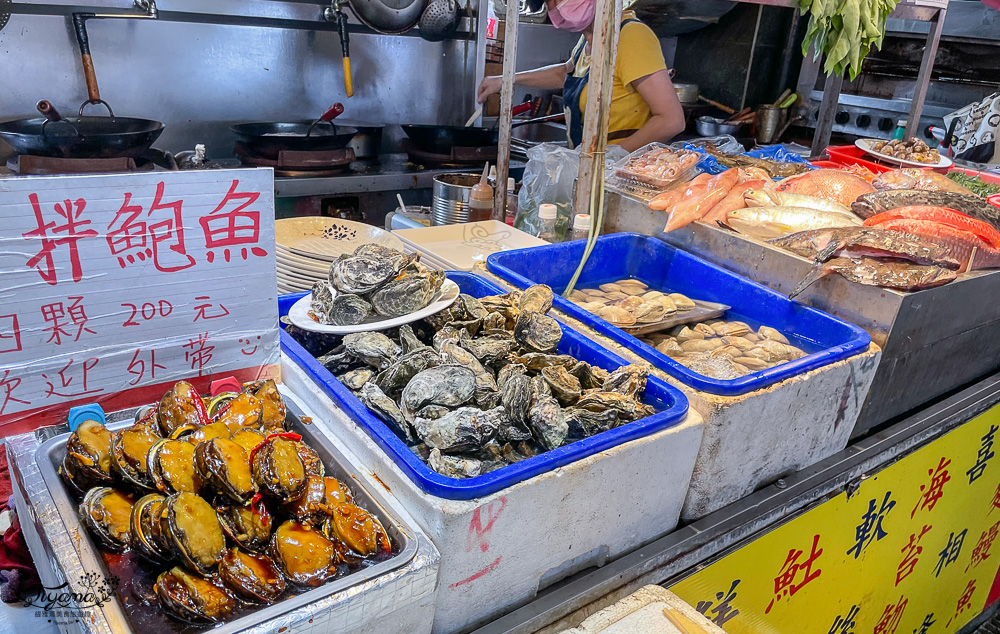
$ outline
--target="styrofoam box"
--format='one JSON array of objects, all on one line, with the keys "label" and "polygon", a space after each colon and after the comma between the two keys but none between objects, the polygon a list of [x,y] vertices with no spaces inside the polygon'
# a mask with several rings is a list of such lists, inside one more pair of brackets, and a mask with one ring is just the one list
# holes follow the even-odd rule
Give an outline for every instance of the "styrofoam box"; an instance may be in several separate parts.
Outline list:
[{"label": "styrofoam box", "polygon": [[[458,632],[502,614],[557,581],[589,566],[600,565],[671,531],[677,525],[702,438],[702,418],[692,410],[684,421],[664,430],[618,446],[516,484],[487,497],[466,501],[447,500],[426,494],[411,481],[356,423],[339,410],[315,424],[330,425],[329,433],[369,467],[357,477],[377,482],[396,498],[437,546],[441,558],[433,632]],[[287,368],[282,380],[314,410],[335,409],[333,402],[300,368]]]},{"label": "styrofoam box", "polygon": [[[414,517],[406,511],[406,505],[386,493],[388,509],[401,520],[403,530],[411,531],[418,548],[415,557],[402,567],[244,630],[240,634],[261,634],[280,631],[286,634],[316,634],[328,632],[351,634],[385,632],[430,633],[435,607],[435,588],[438,576],[439,554],[428,536],[418,529]],[[7,454],[11,464],[13,497],[26,541],[44,584],[49,587],[58,587],[69,577],[76,579],[83,571],[81,561],[34,461],[35,451],[40,444],[33,433],[6,438]],[[328,402],[318,401],[312,391],[319,392],[288,358],[282,355],[282,393],[286,399],[291,398],[319,429],[337,442],[330,430],[346,417]],[[364,487],[374,491],[383,487],[367,468],[367,463],[342,443],[337,443],[346,462],[354,468],[354,475]],[[108,622],[98,610],[93,619],[86,617],[76,623],[59,626],[63,632],[84,634],[112,633]],[[293,387],[288,378],[298,379]]]}]

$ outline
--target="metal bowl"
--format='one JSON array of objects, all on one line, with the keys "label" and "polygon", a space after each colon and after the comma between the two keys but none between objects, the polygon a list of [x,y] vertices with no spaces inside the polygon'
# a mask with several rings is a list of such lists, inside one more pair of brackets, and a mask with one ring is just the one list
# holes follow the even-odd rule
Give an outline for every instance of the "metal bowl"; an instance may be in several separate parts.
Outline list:
[{"label": "metal bowl", "polygon": [[696,129],[699,134],[706,137],[722,135],[734,135],[743,125],[738,123],[730,124],[726,124],[723,119],[719,119],[707,116],[701,116],[696,119]]}]

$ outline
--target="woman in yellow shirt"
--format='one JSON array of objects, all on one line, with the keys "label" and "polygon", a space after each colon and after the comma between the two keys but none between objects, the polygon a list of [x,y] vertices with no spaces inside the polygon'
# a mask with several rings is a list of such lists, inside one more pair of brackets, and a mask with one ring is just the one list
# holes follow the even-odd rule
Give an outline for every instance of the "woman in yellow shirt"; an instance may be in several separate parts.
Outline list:
[{"label": "woman in yellow shirt", "polygon": [[[655,141],[666,142],[685,128],[684,114],[668,73],[658,39],[650,28],[637,19],[633,11],[624,11],[620,32],[611,98],[609,122],[609,141],[617,143],[628,152]],[[575,147],[581,143],[584,109],[586,104],[596,0],[546,0],[550,19],[556,28],[583,33],[567,62],[515,74],[515,83],[522,86],[550,90],[562,89],[570,139]],[[487,76],[480,85],[477,94],[479,103],[500,90],[502,80],[500,76]],[[540,8],[543,0],[527,0],[533,10]]]}]

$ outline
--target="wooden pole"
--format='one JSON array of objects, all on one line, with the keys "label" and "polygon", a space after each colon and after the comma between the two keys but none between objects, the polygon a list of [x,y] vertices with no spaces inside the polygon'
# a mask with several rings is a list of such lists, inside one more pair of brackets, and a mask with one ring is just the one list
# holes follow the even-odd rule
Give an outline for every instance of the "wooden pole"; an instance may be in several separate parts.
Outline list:
[{"label": "wooden pole", "polygon": [[597,0],[591,55],[591,61],[582,139],[580,150],[580,167],[576,191],[575,214],[590,214],[593,175],[598,164],[604,160],[615,61],[623,7],[622,0]]},{"label": "wooden pole", "polygon": [[[505,210],[512,130],[512,113],[514,93],[514,77],[516,70],[516,62],[519,0],[507,0],[505,26],[502,85],[500,96],[499,139],[493,218],[502,222],[505,218]],[[481,5],[485,5],[485,0],[481,0]]]}]

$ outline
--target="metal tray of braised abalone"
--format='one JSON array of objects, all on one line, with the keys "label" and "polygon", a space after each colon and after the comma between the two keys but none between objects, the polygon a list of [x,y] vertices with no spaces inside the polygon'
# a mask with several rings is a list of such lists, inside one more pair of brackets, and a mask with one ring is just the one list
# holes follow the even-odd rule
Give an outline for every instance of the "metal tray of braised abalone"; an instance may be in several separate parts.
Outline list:
[{"label": "metal tray of braised abalone", "polygon": [[[148,632],[182,634],[210,631],[214,634],[228,634],[242,631],[271,620],[293,610],[383,575],[407,564],[416,554],[417,544],[403,523],[387,509],[388,505],[378,492],[366,489],[352,473],[339,449],[314,426],[302,422],[303,413],[282,389],[288,410],[286,425],[319,453],[328,475],[338,479],[350,488],[357,504],[375,515],[386,530],[392,543],[391,555],[381,560],[369,560],[317,588],[297,593],[291,586],[281,600],[267,606],[241,604],[230,618],[218,624],[197,625],[185,623],[170,617],[162,611],[152,591],[156,576],[168,566],[153,566],[131,551],[120,554],[105,552],[97,547],[92,536],[78,519],[78,497],[70,491],[57,472],[64,457],[68,432],[47,440],[35,452],[36,462],[61,518],[70,535],[85,571],[115,576],[119,579],[115,600],[106,602],[100,607],[113,632]],[[130,426],[139,408],[109,414],[108,428],[113,432]]]}]

